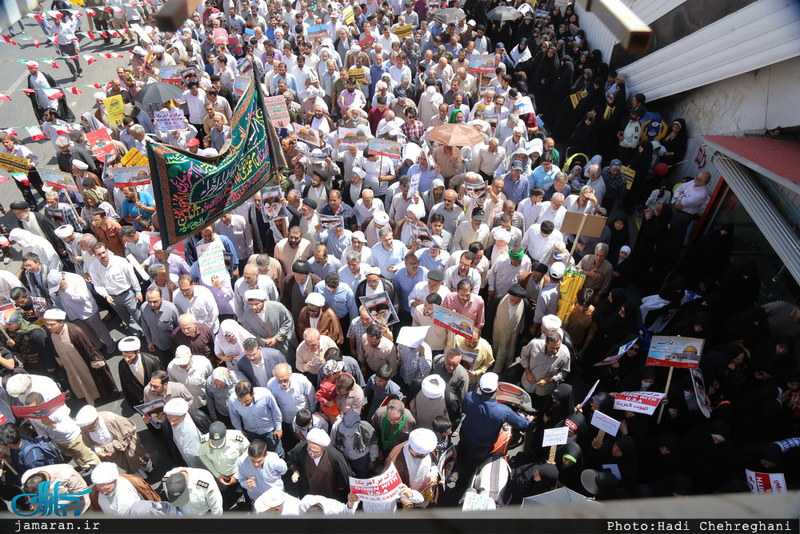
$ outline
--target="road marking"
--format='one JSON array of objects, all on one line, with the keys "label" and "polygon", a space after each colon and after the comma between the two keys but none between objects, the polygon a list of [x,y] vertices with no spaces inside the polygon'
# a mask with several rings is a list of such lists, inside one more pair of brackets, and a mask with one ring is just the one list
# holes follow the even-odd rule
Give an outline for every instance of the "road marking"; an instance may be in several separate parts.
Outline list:
[{"label": "road marking", "polygon": [[[28,75],[23,73],[11,87],[11,88],[6,91],[3,92],[5,93],[10,93],[16,90],[26,78]],[[3,101],[5,102],[0,102],[0,106],[1,105],[7,101]]]}]

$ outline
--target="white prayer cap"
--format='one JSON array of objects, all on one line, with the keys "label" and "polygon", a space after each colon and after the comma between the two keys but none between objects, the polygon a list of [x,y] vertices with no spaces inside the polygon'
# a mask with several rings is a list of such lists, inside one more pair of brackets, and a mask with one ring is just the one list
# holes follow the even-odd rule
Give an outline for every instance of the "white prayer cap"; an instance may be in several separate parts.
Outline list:
[{"label": "white prayer cap", "polygon": [[331,444],[331,439],[329,435],[323,430],[318,428],[312,428],[308,433],[307,438],[306,438],[308,442],[316,444],[323,447],[327,447]]},{"label": "white prayer cap", "polygon": [[164,53],[165,51],[164,47],[160,45],[154,45],[152,49],[153,53]]},{"label": "white prayer cap", "polygon": [[118,343],[118,347],[120,351],[125,352],[133,352],[141,350],[141,341],[136,337],[132,336],[128,336],[121,339]]},{"label": "white prayer cap", "polygon": [[437,375],[428,375],[422,382],[421,386],[423,394],[430,399],[436,399],[441,398],[444,396],[446,384],[442,378]]},{"label": "white prayer cap", "polygon": [[80,170],[88,170],[89,167],[87,163],[81,160],[77,159],[73,159],[71,163],[73,167],[74,167]]},{"label": "white prayer cap", "polygon": [[62,278],[62,272],[54,270],[48,273],[47,277],[47,281],[50,286],[55,287],[60,285]]},{"label": "white prayer cap", "polygon": [[46,320],[65,321],[67,317],[65,311],[60,309],[52,308],[45,311],[43,318]]},{"label": "white prayer cap", "polygon": [[503,227],[499,226],[494,228],[493,228],[491,232],[492,236],[495,241],[503,241],[507,243],[511,240],[511,233]]},{"label": "white prayer cap", "polygon": [[176,348],[175,355],[173,361],[176,365],[185,365],[189,363],[191,359],[192,355],[191,349],[185,345],[181,345]]},{"label": "white prayer cap", "polygon": [[133,53],[140,56],[146,56],[146,52],[144,48],[140,46],[137,46],[133,48]]},{"label": "white prayer cap", "polygon": [[316,292],[312,292],[305,298],[305,303],[312,306],[321,307],[325,306],[325,297],[321,294]]},{"label": "white prayer cap", "polygon": [[95,407],[90,405],[86,405],[78,411],[75,417],[75,421],[78,426],[83,427],[92,425],[98,418],[98,413]]},{"label": "white prayer cap", "polygon": [[153,246],[153,251],[159,251],[163,250],[163,244],[161,240],[159,240],[155,242]]},{"label": "white prayer cap", "polygon": [[245,291],[244,296],[245,300],[249,301],[250,300],[259,300],[264,301],[268,299],[266,291],[259,289],[252,289]]},{"label": "white prayer cap", "polygon": [[30,375],[26,374],[15,374],[8,381],[5,389],[10,396],[16,398],[27,392],[31,386],[32,380]]},{"label": "white prayer cap", "polygon": [[164,413],[168,415],[179,416],[186,415],[188,412],[189,406],[187,401],[181,398],[173,398],[166,403],[164,407]]},{"label": "white prayer cap", "polygon": [[409,435],[409,446],[418,454],[429,454],[435,450],[437,445],[437,439],[436,435],[432,430],[424,428],[420,428],[412,431]]},{"label": "white prayer cap", "polygon": [[497,390],[499,378],[497,374],[492,372],[486,372],[481,378],[479,382],[479,386],[482,391],[486,393],[492,393]]},{"label": "white prayer cap", "polygon": [[352,170],[352,174],[355,174],[362,178],[362,179],[365,178],[366,174],[366,172],[362,169],[355,167]]},{"label": "white prayer cap", "polygon": [[562,325],[562,321],[557,315],[552,314],[543,316],[541,324],[542,328],[551,331],[558,330]]},{"label": "white prayer cap", "polygon": [[60,238],[63,239],[70,237],[74,232],[74,226],[67,224],[66,225],[62,225],[55,229],[55,235]]},{"label": "white prayer cap", "polygon": [[389,223],[389,218],[388,214],[384,211],[379,211],[374,214],[373,219],[376,224],[383,226]]},{"label": "white prayer cap", "polygon": [[372,275],[376,275],[380,276],[381,275],[381,271],[379,267],[375,266],[370,266],[364,269],[365,276]]},{"label": "white prayer cap", "polygon": [[366,243],[366,238],[364,233],[360,230],[353,232],[351,239],[354,240],[358,240],[359,242]]},{"label": "white prayer cap", "polygon": [[96,100],[105,100],[106,96],[107,95],[103,92],[102,92],[99,91],[94,93],[93,98]]},{"label": "white prayer cap", "polygon": [[109,484],[117,481],[119,477],[119,470],[116,464],[109,462],[102,462],[93,469],[91,476],[91,480],[93,484]]},{"label": "white prayer cap", "polygon": [[425,216],[426,211],[422,202],[416,203],[411,203],[407,208],[407,213],[412,213],[418,220]]},{"label": "white prayer cap", "polygon": [[264,513],[273,508],[283,505],[286,499],[286,494],[281,488],[273,487],[268,490],[264,493],[255,501],[254,506],[255,510],[260,513]]}]

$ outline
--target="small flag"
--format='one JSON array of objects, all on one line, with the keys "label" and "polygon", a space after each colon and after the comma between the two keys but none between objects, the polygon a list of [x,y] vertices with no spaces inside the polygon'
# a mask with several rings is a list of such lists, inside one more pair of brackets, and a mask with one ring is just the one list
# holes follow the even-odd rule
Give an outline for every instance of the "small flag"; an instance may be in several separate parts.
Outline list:
[{"label": "small flag", "polygon": [[0,129],[0,132],[2,132],[8,135],[8,136],[17,137],[18,137],[18,135],[16,131],[12,128],[8,128],[6,129]]},{"label": "small flag", "polygon": [[6,101],[10,101],[12,100],[11,97],[6,94],[0,93],[0,102]]},{"label": "small flag", "polygon": [[97,61],[97,59],[91,55],[87,54],[85,54],[82,56],[85,61],[86,61],[88,65],[91,65],[92,63]]},{"label": "small flag", "polygon": [[41,44],[40,41],[34,38],[30,38],[37,49],[39,48]]},{"label": "small flag", "polygon": [[105,7],[104,10],[105,11],[110,14],[114,13],[113,12],[110,7]]},{"label": "small flag", "polygon": [[25,127],[25,128],[33,141],[38,141],[46,138],[46,136],[40,128],[36,126]]},{"label": "small flag", "polygon": [[33,18],[38,21],[36,22],[43,23],[44,23],[44,20],[42,16],[37,14],[38,15],[33,15]]},{"label": "small flag", "polygon": [[102,31],[101,34],[104,39],[109,39],[108,35],[106,31]]},{"label": "small flag", "polygon": [[88,16],[95,16],[96,13],[95,12],[93,9],[86,9],[86,12]]},{"label": "small flag", "polygon": [[115,15],[121,15],[123,12],[124,11],[120,8],[115,6],[112,6],[111,8]]},{"label": "small flag", "polygon": [[45,95],[51,100],[56,100],[64,96],[64,92],[56,88],[43,88]]},{"label": "small flag", "polygon": [[110,53],[102,53],[101,55],[106,58],[111,60],[112,56]]},{"label": "small flag", "polygon": [[47,12],[50,17],[59,20],[63,18],[63,14],[59,11],[55,10],[49,10]]},{"label": "small flag", "polygon": [[[0,183],[3,183],[10,180],[10,177],[4,176],[0,176]],[[5,417],[2,418],[5,419]]]},{"label": "small flag", "polygon": [[123,54],[117,53],[111,53],[111,56],[115,58],[124,58],[125,56]]},{"label": "small flag", "polygon": [[2,36],[5,42],[11,44],[16,45],[18,44],[9,37],[10,36],[4,35]]},{"label": "small flag", "polygon": [[95,84],[85,85],[85,87],[88,87],[98,89],[102,89],[103,87],[102,85],[98,83],[93,83]]},{"label": "small flag", "polygon": [[49,64],[52,68],[57,69],[61,68],[57,65],[56,61],[50,58],[41,58],[40,61]]},{"label": "small flag", "polygon": [[91,40],[95,40],[95,37],[92,31],[87,31],[88,38],[89,37]]},{"label": "small flag", "polygon": [[76,95],[84,94],[83,93],[83,92],[79,90],[77,86],[74,86],[66,88],[70,91],[70,92]]},{"label": "small flag", "polygon": [[120,37],[120,35],[116,30],[112,30],[111,33],[112,36],[118,38]]},{"label": "small flag", "polygon": [[24,89],[23,92],[28,95],[35,93],[35,90],[33,89]]}]

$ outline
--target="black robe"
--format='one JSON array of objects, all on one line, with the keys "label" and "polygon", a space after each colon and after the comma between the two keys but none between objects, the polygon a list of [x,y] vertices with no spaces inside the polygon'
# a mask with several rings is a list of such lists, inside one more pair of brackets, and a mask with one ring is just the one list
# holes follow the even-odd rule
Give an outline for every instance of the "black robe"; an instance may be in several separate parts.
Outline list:
[{"label": "black robe", "polygon": [[124,360],[119,361],[118,368],[121,388],[126,401],[132,407],[143,403],[143,389],[149,382],[150,377],[152,373],[158,370],[165,370],[161,364],[159,359],[147,353],[141,352],[140,357],[144,366],[144,384],[140,384],[128,365]]},{"label": "black robe", "polygon": [[[60,119],[69,122],[75,122],[75,117],[67,104],[66,97],[65,95],[58,98],[58,115]],[[36,115],[38,124],[43,122],[44,109],[39,104],[35,92],[26,95],[31,99],[34,113]],[[59,88],[58,84],[55,81],[49,74],[40,71],[48,82],[50,88]],[[27,78],[27,83],[28,89],[33,89],[29,75]]]},{"label": "black robe", "polygon": [[[354,475],[344,455],[332,445],[326,447],[326,452],[321,461],[320,465],[327,461],[336,479],[331,484],[337,489],[330,494],[320,493],[326,497],[335,499],[341,502],[345,501],[349,490],[349,477]],[[307,468],[306,460],[310,458],[307,453],[308,441],[302,441],[286,454],[286,462],[289,468],[289,472],[296,470],[300,472],[300,477],[298,483],[289,485],[287,489],[289,493],[300,498],[306,495],[316,493],[309,485],[309,473],[306,472]]]}]

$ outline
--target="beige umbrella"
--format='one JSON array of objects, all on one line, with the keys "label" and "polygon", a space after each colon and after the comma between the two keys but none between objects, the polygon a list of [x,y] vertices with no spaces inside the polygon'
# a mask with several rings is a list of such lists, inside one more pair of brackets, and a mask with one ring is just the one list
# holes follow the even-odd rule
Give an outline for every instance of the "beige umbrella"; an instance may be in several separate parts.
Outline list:
[{"label": "beige umbrella", "polygon": [[476,128],[462,123],[457,124],[451,123],[447,123],[433,128],[428,136],[431,141],[438,142],[447,146],[473,146],[484,142],[484,138]]}]

